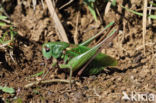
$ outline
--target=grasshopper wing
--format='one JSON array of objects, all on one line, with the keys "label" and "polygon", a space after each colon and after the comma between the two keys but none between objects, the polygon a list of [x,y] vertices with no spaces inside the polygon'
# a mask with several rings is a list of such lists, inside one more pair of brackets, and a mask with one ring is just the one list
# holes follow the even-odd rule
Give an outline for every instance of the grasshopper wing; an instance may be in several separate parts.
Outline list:
[{"label": "grasshopper wing", "polygon": [[99,53],[87,67],[84,71],[84,74],[89,75],[97,74],[103,71],[106,67],[113,66],[117,66],[117,64],[118,64],[116,59],[112,58],[112,57],[102,53]]}]

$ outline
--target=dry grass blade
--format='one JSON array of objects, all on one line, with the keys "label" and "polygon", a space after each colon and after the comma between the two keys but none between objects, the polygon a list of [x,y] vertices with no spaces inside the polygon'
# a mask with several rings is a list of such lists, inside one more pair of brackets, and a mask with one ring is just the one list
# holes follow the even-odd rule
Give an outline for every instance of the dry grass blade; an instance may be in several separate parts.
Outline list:
[{"label": "dry grass blade", "polygon": [[74,36],[74,43],[77,44],[78,44],[78,28],[79,16],[79,11],[77,14],[76,22],[76,26]]},{"label": "dry grass blade", "polygon": [[55,23],[55,26],[59,33],[59,35],[60,39],[64,41],[65,42],[69,42],[65,31],[57,15],[53,5],[51,1],[52,0],[45,0],[49,10],[52,18]]},{"label": "dry grass blade", "polygon": [[36,10],[36,6],[37,2],[36,0],[32,0],[33,6],[33,10],[35,11]]},{"label": "dry grass blade", "polygon": [[111,1],[107,3],[105,11],[105,16],[107,14],[110,9],[112,0]]},{"label": "dry grass blade", "polygon": [[42,7],[45,8],[43,0],[41,0]]},{"label": "dry grass blade", "polygon": [[144,56],[145,54],[145,40],[146,28],[146,24],[147,20],[146,22],[147,12],[147,0],[144,0],[144,4],[143,17],[143,29],[142,27],[143,31],[143,40],[144,52]]},{"label": "dry grass blade", "polygon": [[74,1],[75,0],[71,0],[59,8],[59,10],[63,9],[65,7]]}]

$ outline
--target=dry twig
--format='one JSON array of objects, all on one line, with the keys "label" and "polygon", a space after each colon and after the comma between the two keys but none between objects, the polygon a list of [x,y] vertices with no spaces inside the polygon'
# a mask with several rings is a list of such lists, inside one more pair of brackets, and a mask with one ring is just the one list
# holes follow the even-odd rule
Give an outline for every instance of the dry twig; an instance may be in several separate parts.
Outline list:
[{"label": "dry twig", "polygon": [[[58,82],[66,83],[70,83],[71,82],[69,80],[59,79],[52,79],[52,80],[38,81],[32,82],[24,86],[24,88],[29,88],[35,85],[44,84],[48,84]],[[71,81],[73,83],[75,81]]]},{"label": "dry twig", "polygon": [[59,33],[59,35],[60,39],[66,42],[69,42],[65,31],[58,17],[53,5],[51,1],[52,0],[45,0],[49,10],[52,18],[55,23],[55,26]]}]

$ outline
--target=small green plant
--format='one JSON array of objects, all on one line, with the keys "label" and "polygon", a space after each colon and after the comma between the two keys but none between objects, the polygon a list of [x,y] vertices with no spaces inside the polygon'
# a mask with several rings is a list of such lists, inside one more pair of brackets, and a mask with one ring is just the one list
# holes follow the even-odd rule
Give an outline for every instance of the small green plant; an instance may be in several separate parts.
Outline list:
[{"label": "small green plant", "polygon": [[112,6],[116,6],[116,0],[111,0],[112,2],[111,1],[112,5]]},{"label": "small green plant", "polygon": [[14,100],[13,103],[23,103],[21,98],[18,98]]},{"label": "small green plant", "polygon": [[[95,8],[94,3],[95,5],[96,0],[83,0],[84,4],[86,4],[88,7],[91,13],[95,20],[96,22],[97,20],[96,12]],[[108,4],[109,2],[110,1],[112,6],[116,6],[116,0],[111,0],[107,0]],[[110,7],[109,6],[109,8],[110,8]]]},{"label": "small green plant", "polygon": [[14,88],[12,88],[5,86],[4,87],[0,86],[0,90],[2,90],[4,92],[11,94],[15,93],[15,92]]},{"label": "small green plant", "polygon": [[[15,32],[15,30],[12,24],[8,18],[10,17],[8,16],[7,15],[7,14],[3,8],[1,4],[0,5],[0,28],[1,28],[0,32],[1,30],[0,35],[0,51],[7,52],[5,51],[9,51],[9,54],[14,63],[16,63],[12,55],[13,55],[13,49],[12,49],[14,45],[13,44],[15,40],[15,35],[16,37],[17,32]],[[5,16],[1,15],[4,14],[5,14]]]},{"label": "small green plant", "polygon": [[44,75],[44,71],[42,71],[33,75],[30,76],[32,77],[38,77],[42,75],[43,73]]},{"label": "small green plant", "polygon": [[[11,26],[8,31],[7,31],[4,33],[0,35],[0,51],[6,52],[7,50],[9,52],[9,56],[10,56],[12,61],[16,64],[17,64],[14,59],[13,56],[13,49],[14,45],[15,37],[17,33],[15,32],[13,27]],[[6,57],[6,54],[5,55]]]},{"label": "small green plant", "polygon": [[1,22],[7,19],[7,17],[5,16],[0,15],[0,26],[6,26],[6,23],[5,22]]},{"label": "small green plant", "polygon": [[44,74],[44,70],[40,72],[32,75],[26,78],[27,79],[34,77],[38,77]]},{"label": "small green plant", "polygon": [[15,38],[15,35],[18,33],[15,32],[13,27],[10,27],[9,31],[8,31],[3,34],[2,35],[0,38],[0,48],[2,49],[6,49],[7,47],[12,48],[12,44]]},{"label": "small green plant", "polygon": [[97,21],[97,18],[94,6],[94,2],[97,0],[84,0],[83,2],[87,5],[91,13],[96,21]]},{"label": "small green plant", "polygon": [[[139,16],[143,16],[143,13],[138,12],[125,7],[121,5],[121,7],[125,9],[130,12]],[[147,15],[147,17],[152,19],[156,19],[156,15]]]}]

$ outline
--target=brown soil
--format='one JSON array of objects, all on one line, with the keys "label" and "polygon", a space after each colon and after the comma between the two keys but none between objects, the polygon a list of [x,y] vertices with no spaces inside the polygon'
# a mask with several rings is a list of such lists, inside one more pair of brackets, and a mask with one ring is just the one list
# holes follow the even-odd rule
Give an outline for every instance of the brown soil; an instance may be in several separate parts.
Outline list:
[{"label": "brown soil", "polygon": [[[144,51],[142,43],[142,18],[127,11],[120,7],[121,4],[137,11],[142,10],[143,6],[143,0],[139,1],[135,0],[128,1],[130,0],[118,0],[117,7],[112,8],[107,15],[104,16],[104,10],[105,4],[102,0],[98,0],[97,6],[104,22],[103,21],[103,25],[107,24],[112,21],[116,21],[116,26],[120,29],[119,34],[117,38],[113,41],[112,46],[102,51],[111,56],[117,59],[119,63],[116,68],[108,68],[102,73],[98,75],[76,77],[74,76],[73,78],[76,82],[72,84],[72,89],[70,89],[69,84],[63,83],[54,83],[42,85],[37,85],[31,88],[25,89],[24,86],[31,82],[36,81],[41,78],[34,78],[29,76],[40,72],[43,70],[47,71],[49,67],[45,68],[45,63],[41,51],[41,47],[44,42],[53,41],[58,41],[59,39],[52,20],[51,19],[47,7],[43,8],[41,2],[38,3],[34,12],[30,0],[24,3],[26,4],[20,5],[13,4],[15,5],[12,8],[12,12],[9,14],[17,31],[19,34],[16,39],[15,44],[13,51],[13,57],[16,63],[14,63],[7,52],[1,52],[0,59],[0,85],[3,86],[13,87],[16,91],[15,95],[11,95],[0,91],[0,102],[8,101],[16,103],[21,99],[25,103],[93,103],[129,103],[132,101],[125,101],[121,99],[124,91],[130,96],[132,92],[143,93],[151,93],[155,94],[155,103],[156,103],[156,69],[155,65],[156,49],[156,28],[154,23],[147,28],[146,43],[146,53],[144,56]],[[86,6],[81,4],[80,2],[74,2],[69,5],[58,12],[59,17],[64,26],[69,38],[71,43],[74,43],[73,37],[74,37],[76,28],[78,28],[78,41],[81,42],[86,40],[91,37],[100,30],[102,26],[99,21],[95,22],[93,17],[90,13]],[[54,69],[51,69],[44,79],[47,80],[56,78],[63,79],[69,79],[69,75],[63,72],[59,73],[58,68]],[[57,8],[66,3],[58,1],[56,5]],[[78,12],[80,13],[78,17],[78,26],[76,27]],[[94,45],[97,42],[95,41],[90,46]]]}]

